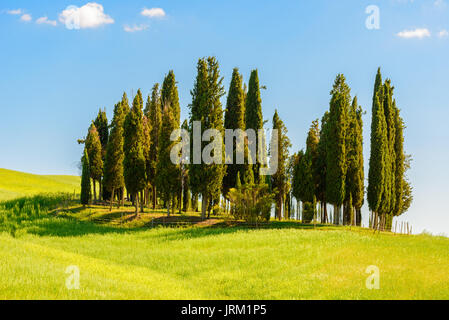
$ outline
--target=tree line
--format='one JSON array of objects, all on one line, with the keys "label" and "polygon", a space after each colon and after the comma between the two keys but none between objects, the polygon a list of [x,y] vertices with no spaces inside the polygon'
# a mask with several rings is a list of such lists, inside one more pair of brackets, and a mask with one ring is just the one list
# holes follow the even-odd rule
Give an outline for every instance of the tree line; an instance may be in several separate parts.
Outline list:
[{"label": "tree line", "polygon": [[[100,200],[109,201],[111,211],[115,201],[118,207],[125,205],[125,198],[133,203],[137,218],[145,207],[166,208],[168,216],[178,211],[199,210],[199,199],[201,199],[201,217],[205,218],[222,211],[250,221],[269,220],[274,203],[276,219],[298,218],[308,223],[313,220],[325,223],[361,225],[361,209],[365,197],[362,122],[363,112],[355,97],[351,101],[350,90],[343,75],[338,75],[333,86],[329,110],[322,116],[321,125],[317,119],[313,122],[308,134],[305,150],[289,156],[291,145],[286,127],[276,110],[272,119],[272,127],[277,133],[277,150],[260,148],[267,151],[262,155],[271,162],[276,160],[278,169],[272,176],[260,175],[260,168],[269,162],[248,162],[250,143],[246,138],[244,145],[245,162],[241,164],[211,163],[189,164],[172,162],[169,155],[178,141],[171,139],[172,132],[180,128],[185,129],[192,138],[194,134],[193,123],[201,123],[200,136],[208,129],[215,129],[223,133],[225,129],[255,130],[264,129],[266,122],[263,117],[258,70],[252,70],[247,85],[237,67],[233,71],[224,109],[221,100],[226,93],[216,57],[200,58],[197,64],[197,73],[191,93],[192,100],[189,106],[189,118],[181,123],[178,90],[174,72],[169,70],[161,85],[155,84],[145,103],[140,88],[134,97],[130,108],[126,92],[114,107],[113,119],[109,125],[105,110],[100,110],[97,117],[90,125],[86,138],[78,143],[84,143],[84,151],[82,159],[81,202],[83,206]],[[403,121],[396,106],[390,79],[382,83],[379,69],[374,91],[370,165],[368,181],[368,201],[371,212],[370,223],[375,228],[391,228],[392,217],[404,213],[411,204],[411,188],[405,174],[411,160],[403,151]],[[327,208],[328,203],[333,205],[332,221]],[[201,150],[207,149],[207,142],[201,140]],[[225,158],[224,147],[223,151],[212,156]],[[232,144],[234,159],[238,151],[237,146]],[[296,213],[292,200],[294,196],[298,203]],[[190,155],[195,156],[192,146]]]}]

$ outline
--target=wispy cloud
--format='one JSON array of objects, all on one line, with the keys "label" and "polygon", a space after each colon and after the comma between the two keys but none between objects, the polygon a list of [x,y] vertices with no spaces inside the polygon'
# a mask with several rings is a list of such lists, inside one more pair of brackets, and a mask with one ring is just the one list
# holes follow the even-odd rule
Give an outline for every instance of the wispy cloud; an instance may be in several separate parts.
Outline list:
[{"label": "wispy cloud", "polygon": [[447,5],[445,1],[443,0],[435,0],[434,2],[434,6],[440,8],[445,8]]},{"label": "wispy cloud", "polygon": [[141,24],[143,25],[135,25],[131,26],[127,25],[124,25],[124,31],[127,32],[131,33],[136,32],[142,31],[148,29],[148,27],[149,26]]},{"label": "wispy cloud", "polygon": [[6,14],[15,15],[19,15],[23,13],[23,10],[21,9],[12,9],[14,10],[9,10],[5,11],[8,13]]},{"label": "wispy cloud", "polygon": [[165,11],[161,8],[154,8],[148,9],[146,8],[142,10],[141,15],[146,17],[153,18],[162,18],[166,16],[166,15]]},{"label": "wispy cloud", "polygon": [[397,34],[398,37],[407,39],[416,38],[420,39],[431,36],[431,34],[429,30],[425,28],[416,28],[418,29],[410,30],[406,30],[402,31]]},{"label": "wispy cloud", "polygon": [[445,38],[449,36],[449,31],[445,30],[441,30],[438,34],[438,37],[443,38]]},{"label": "wispy cloud", "polygon": [[36,21],[37,24],[45,24],[53,26],[56,26],[57,25],[57,21],[53,20],[49,20],[48,17],[40,17],[42,18],[38,18]]},{"label": "wispy cloud", "polygon": [[79,29],[96,28],[108,24],[113,24],[114,20],[109,15],[105,14],[103,6],[100,4],[92,2],[93,3],[88,3],[82,7],[70,6],[59,14],[59,21],[64,24],[65,24],[68,29]]},{"label": "wispy cloud", "polygon": [[32,16],[29,14],[23,14],[20,19],[21,21],[28,22],[32,20]]}]

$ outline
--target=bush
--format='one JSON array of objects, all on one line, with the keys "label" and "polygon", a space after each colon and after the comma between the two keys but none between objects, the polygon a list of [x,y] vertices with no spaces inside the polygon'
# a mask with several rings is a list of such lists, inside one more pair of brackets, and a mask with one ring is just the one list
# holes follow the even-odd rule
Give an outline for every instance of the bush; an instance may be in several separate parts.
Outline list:
[{"label": "bush", "polygon": [[274,199],[274,195],[270,193],[267,185],[263,184],[263,185],[248,184],[230,190],[229,196],[232,206],[232,210],[231,212],[236,219],[243,219],[248,222],[255,223],[261,220],[269,221],[271,214],[271,210]]}]

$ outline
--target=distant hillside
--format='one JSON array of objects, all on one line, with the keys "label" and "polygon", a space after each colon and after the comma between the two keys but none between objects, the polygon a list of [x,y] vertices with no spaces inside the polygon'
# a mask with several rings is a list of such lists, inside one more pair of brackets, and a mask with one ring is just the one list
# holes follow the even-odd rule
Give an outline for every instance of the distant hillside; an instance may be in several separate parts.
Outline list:
[{"label": "distant hillside", "polygon": [[0,201],[12,199],[20,197],[42,193],[68,192],[73,193],[74,191],[79,192],[80,184],[80,177],[76,176],[54,175],[38,175],[9,170],[0,168]]}]

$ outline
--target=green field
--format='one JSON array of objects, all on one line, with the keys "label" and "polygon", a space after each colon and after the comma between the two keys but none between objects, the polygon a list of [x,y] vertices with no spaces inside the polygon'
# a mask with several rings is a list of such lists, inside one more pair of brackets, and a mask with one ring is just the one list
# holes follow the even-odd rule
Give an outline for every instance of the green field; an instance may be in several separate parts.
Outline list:
[{"label": "green field", "polygon": [[[139,220],[132,220],[132,207],[111,212],[98,206],[84,209],[72,201],[73,195],[47,195],[9,201],[0,205],[0,299],[247,299],[449,299],[449,239],[444,237],[395,235],[387,233],[375,234],[370,230],[342,227],[302,225],[295,222],[274,223],[260,230],[239,226],[225,226],[225,220],[215,219],[209,224],[200,223],[191,227],[151,227],[151,219],[161,220],[162,212],[149,211]],[[366,267],[376,265],[380,271],[380,290],[367,290],[365,283],[368,276]],[[68,266],[77,266],[80,271],[80,289],[68,291],[66,283]],[[174,217],[178,221],[197,221],[189,215]],[[16,189],[20,194],[26,191]]]},{"label": "green field", "polygon": [[0,201],[12,199],[20,197],[38,194],[44,192],[51,193],[62,192],[73,193],[75,190],[79,193],[80,177],[74,176],[67,176],[37,175],[19,172],[0,168]]}]

